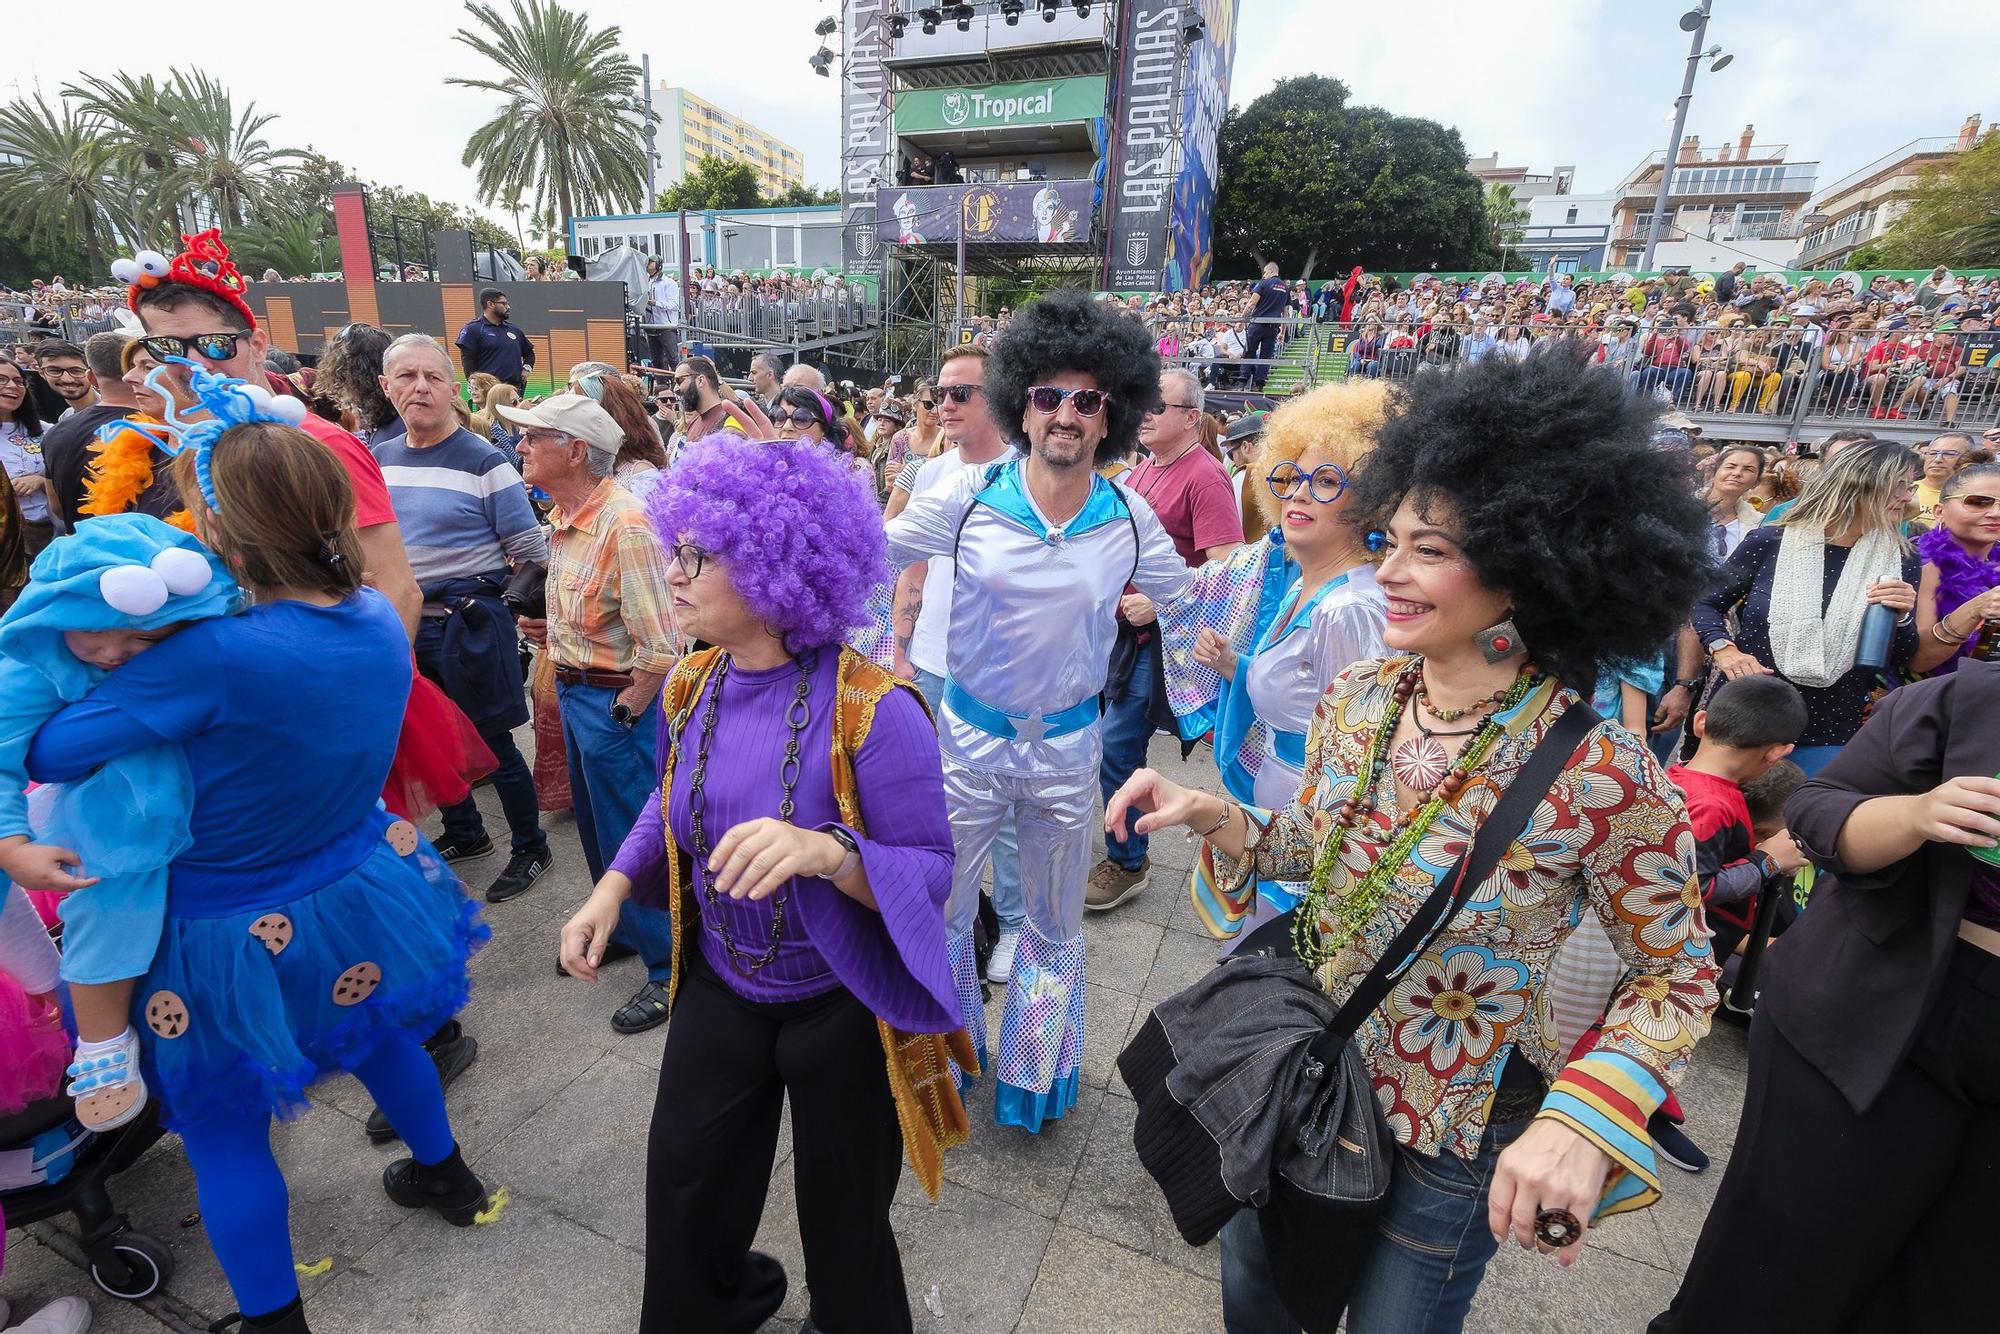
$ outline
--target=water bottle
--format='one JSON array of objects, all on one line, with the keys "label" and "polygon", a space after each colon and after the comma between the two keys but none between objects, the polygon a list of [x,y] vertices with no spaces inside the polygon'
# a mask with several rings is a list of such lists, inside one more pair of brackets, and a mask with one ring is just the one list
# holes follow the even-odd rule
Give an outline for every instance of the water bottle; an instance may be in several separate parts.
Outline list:
[{"label": "water bottle", "polygon": [[1872,603],[1866,607],[1860,627],[1859,643],[1855,660],[1857,666],[1874,669],[1885,668],[1888,664],[1889,649],[1898,614],[1893,608],[1881,603]]}]

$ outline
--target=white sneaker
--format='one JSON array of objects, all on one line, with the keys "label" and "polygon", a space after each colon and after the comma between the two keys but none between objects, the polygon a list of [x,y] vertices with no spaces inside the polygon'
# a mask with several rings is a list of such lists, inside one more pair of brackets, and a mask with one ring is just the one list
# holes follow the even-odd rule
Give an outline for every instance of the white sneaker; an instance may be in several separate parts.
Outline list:
[{"label": "white sneaker", "polygon": [[1019,930],[1002,928],[988,963],[986,977],[989,982],[998,985],[1005,985],[1010,980],[1019,941]]},{"label": "white sneaker", "polygon": [[83,1299],[72,1296],[60,1298],[28,1317],[26,1321],[13,1328],[10,1334],[85,1334],[92,1324],[92,1311]]}]

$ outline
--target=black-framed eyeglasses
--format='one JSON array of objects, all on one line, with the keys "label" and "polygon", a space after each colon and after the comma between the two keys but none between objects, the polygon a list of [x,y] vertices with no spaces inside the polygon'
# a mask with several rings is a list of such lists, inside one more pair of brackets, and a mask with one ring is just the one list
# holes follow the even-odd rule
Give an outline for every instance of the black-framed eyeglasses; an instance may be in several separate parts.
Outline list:
[{"label": "black-framed eyeglasses", "polygon": [[680,543],[669,548],[669,552],[678,566],[686,577],[691,580],[698,578],[701,574],[706,560],[709,554],[703,548],[691,543]]},{"label": "black-framed eyeglasses", "polygon": [[1307,486],[1312,499],[1320,504],[1330,504],[1339,500],[1348,488],[1350,480],[1344,469],[1333,463],[1321,464],[1308,474],[1295,463],[1281,461],[1267,476],[1267,486],[1276,499],[1284,500],[1294,497],[1303,485]]},{"label": "black-framed eyeglasses", "polygon": [[1090,418],[1099,414],[1110,400],[1110,394],[1094,389],[1064,389],[1054,386],[1043,385],[1031,387],[1027,393],[1028,402],[1038,411],[1046,415],[1055,415],[1065,401],[1069,401],[1079,417]]},{"label": "black-framed eyeglasses", "polygon": [[225,361],[234,356],[241,340],[250,335],[245,331],[224,331],[186,336],[152,335],[141,338],[140,343],[150,355],[160,360],[176,357],[197,357],[209,361]]},{"label": "black-framed eyeglasses", "polygon": [[820,423],[822,418],[808,409],[796,408],[788,410],[782,409],[771,412],[770,419],[774,426],[788,423],[802,428]]},{"label": "black-framed eyeglasses", "polygon": [[64,380],[85,378],[88,373],[85,367],[63,368],[51,367],[45,364],[41,368],[41,374],[48,380]]},{"label": "black-framed eyeglasses", "polygon": [[971,401],[972,397],[983,392],[983,386],[975,385],[954,385],[941,388],[939,392],[941,398],[946,399],[956,404],[963,405]]}]

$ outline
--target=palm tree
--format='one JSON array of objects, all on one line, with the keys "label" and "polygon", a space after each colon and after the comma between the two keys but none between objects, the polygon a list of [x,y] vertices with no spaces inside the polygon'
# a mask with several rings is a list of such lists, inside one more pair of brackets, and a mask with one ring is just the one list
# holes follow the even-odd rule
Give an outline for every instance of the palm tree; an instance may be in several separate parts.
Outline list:
[{"label": "palm tree", "polygon": [[229,239],[234,258],[246,275],[254,277],[267,268],[274,268],[284,275],[308,274],[324,269],[323,259],[327,237],[323,218],[315,215],[304,219],[281,217],[268,221],[253,221],[236,230]]},{"label": "palm tree", "polygon": [[1485,197],[1485,209],[1494,247],[1499,253],[1498,267],[1503,271],[1510,269],[1509,260],[1523,237],[1523,229],[1530,216],[1530,210],[1515,198],[1512,185],[1503,183],[1488,184]]},{"label": "palm tree", "polygon": [[179,71],[163,86],[148,76],[91,77],[64,90],[105,119],[121,165],[147,193],[150,214],[163,224],[170,219],[179,230],[192,230],[196,202],[206,203],[213,216],[235,229],[250,215],[266,212],[273,194],[305,156],[298,150],[272,147],[263,133],[276,116],[258,113],[253,102],[237,113],[229,89],[202,70]]},{"label": "palm tree", "polygon": [[508,193],[506,201],[500,206],[512,215],[516,231],[517,244],[523,253],[526,249],[521,223],[521,214],[530,208],[529,202],[523,198],[520,191],[516,190]]},{"label": "palm tree", "polygon": [[492,78],[447,78],[446,83],[496,94],[504,100],[499,110],[469,138],[461,162],[476,169],[481,202],[491,205],[504,196],[527,194],[538,209],[554,209],[563,228],[579,213],[629,205],[643,194],[643,153],[638,132],[646,114],[640,96],[638,68],[618,50],[622,34],[616,25],[593,32],[586,16],[566,10],[553,0],[511,0],[511,18],[504,18],[492,5],[466,1],[476,27],[457,31],[453,38],[488,59],[496,67]]},{"label": "palm tree", "polygon": [[110,277],[103,243],[131,230],[124,189],[115,179],[113,157],[98,118],[65,102],[58,113],[38,94],[31,100],[18,100],[0,109],[0,229],[54,244],[82,242],[93,283]]}]

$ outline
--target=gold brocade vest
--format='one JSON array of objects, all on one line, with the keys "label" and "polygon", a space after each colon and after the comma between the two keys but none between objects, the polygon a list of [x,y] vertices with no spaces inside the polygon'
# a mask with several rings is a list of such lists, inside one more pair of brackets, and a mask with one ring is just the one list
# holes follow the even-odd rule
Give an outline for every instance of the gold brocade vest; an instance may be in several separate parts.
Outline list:
[{"label": "gold brocade vest", "polygon": [[[939,1196],[944,1152],[969,1138],[969,1120],[947,1057],[969,1073],[978,1074],[977,1057],[964,1028],[948,1034],[914,1034],[895,1029],[878,1016],[877,1024],[907,1157],[915,1175],[933,1201]],[[672,974],[667,985],[670,1014],[682,975],[683,923],[694,906],[692,864],[674,841],[667,813],[679,752],[678,739],[722,652],[712,648],[682,657],[664,685],[663,704],[671,721],[660,796],[672,937]],[[843,823],[865,835],[852,761],[870,733],[878,703],[895,688],[917,691],[849,648],[842,647],[837,665],[835,714],[830,758],[833,788]]]}]

